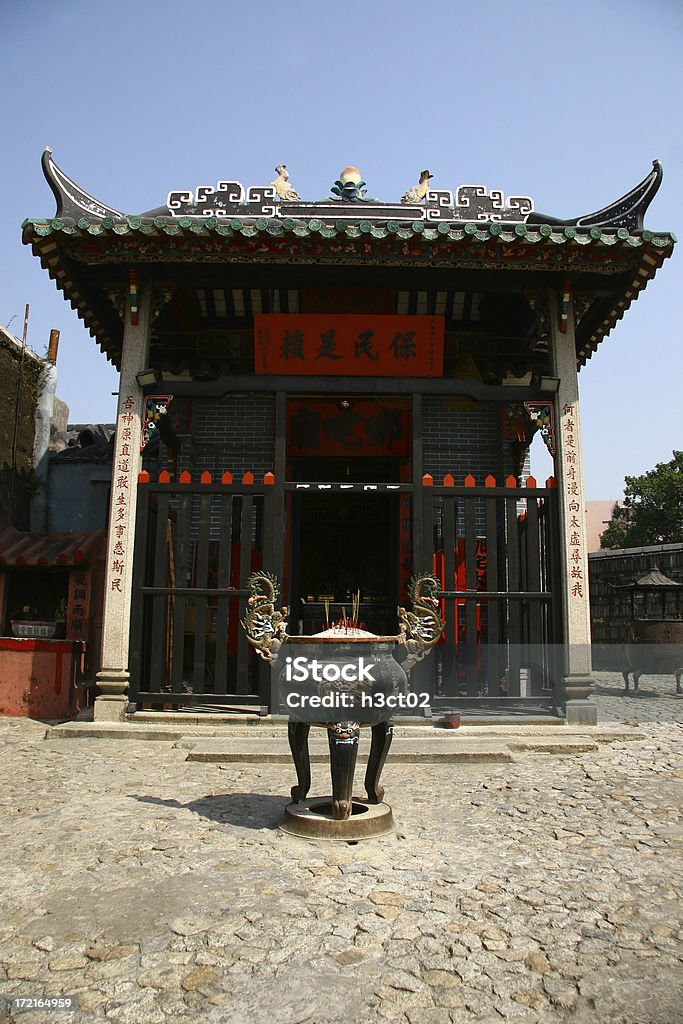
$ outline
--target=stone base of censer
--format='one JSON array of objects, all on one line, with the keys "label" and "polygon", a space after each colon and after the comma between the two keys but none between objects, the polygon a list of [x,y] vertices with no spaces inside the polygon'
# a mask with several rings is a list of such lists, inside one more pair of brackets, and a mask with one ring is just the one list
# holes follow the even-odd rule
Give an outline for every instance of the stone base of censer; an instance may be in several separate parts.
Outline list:
[{"label": "stone base of censer", "polygon": [[353,797],[351,814],[347,819],[334,818],[332,797],[323,797],[288,803],[279,827],[285,833],[303,838],[352,842],[378,837],[392,833],[395,828],[391,807],[383,802],[373,804]]}]

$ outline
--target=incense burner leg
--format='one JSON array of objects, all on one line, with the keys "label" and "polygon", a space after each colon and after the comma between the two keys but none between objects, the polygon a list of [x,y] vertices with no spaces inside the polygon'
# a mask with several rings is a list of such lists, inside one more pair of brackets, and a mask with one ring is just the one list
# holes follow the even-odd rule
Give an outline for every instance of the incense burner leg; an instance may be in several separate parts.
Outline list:
[{"label": "incense burner leg", "polygon": [[365,778],[365,786],[368,797],[369,803],[380,803],[384,796],[384,789],[379,783],[380,776],[393,738],[393,721],[388,721],[372,725],[372,735],[371,746]]},{"label": "incense burner leg", "polygon": [[306,798],[311,786],[311,775],[308,742],[310,724],[305,722],[294,722],[290,721],[288,725],[288,735],[289,743],[296,770],[298,785],[291,788],[291,797],[293,802],[302,802]]},{"label": "incense burner leg", "polygon": [[360,724],[356,722],[328,724],[328,738],[331,764],[333,817],[338,820],[344,820],[350,817],[352,809],[352,793],[360,730]]}]

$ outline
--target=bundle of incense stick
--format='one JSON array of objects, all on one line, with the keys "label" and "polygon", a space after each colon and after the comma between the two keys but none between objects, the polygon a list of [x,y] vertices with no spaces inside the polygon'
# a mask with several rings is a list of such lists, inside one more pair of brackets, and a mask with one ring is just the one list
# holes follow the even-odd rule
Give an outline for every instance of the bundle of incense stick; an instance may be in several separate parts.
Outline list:
[{"label": "bundle of incense stick", "polygon": [[326,623],[326,627],[328,630],[330,626],[329,617],[329,598],[326,597],[324,600],[325,613]]},{"label": "bundle of incense stick", "polygon": [[[351,616],[347,618],[346,607],[342,605],[342,615],[340,619],[332,623],[332,627],[336,629],[343,630],[347,633],[351,629],[363,629],[363,623],[359,620],[360,602],[360,589],[352,597],[352,605]],[[326,623],[329,629],[329,602],[325,600]]]},{"label": "bundle of incense stick", "polygon": [[359,589],[353,597],[352,604],[352,623],[354,626],[358,626],[359,620],[360,594],[360,591]]}]

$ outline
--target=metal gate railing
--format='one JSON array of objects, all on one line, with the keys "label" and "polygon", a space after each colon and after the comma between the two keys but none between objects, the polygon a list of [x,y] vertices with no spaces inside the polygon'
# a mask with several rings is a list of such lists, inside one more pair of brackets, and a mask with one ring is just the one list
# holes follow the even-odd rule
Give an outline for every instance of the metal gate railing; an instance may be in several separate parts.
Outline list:
[{"label": "metal gate railing", "polygon": [[228,472],[216,483],[207,471],[195,482],[186,471],[174,483],[164,471],[154,483],[146,472],[139,476],[130,643],[130,702],[138,706],[268,705],[269,683],[266,672],[251,650],[240,624],[246,609],[248,576],[256,569],[271,564],[274,478],[269,472],[258,485],[249,472],[236,484]]},{"label": "metal gate railing", "polygon": [[491,475],[479,487],[471,475],[465,478],[465,486],[457,487],[449,474],[441,486],[434,486],[431,476],[423,477],[423,550],[432,554],[434,568],[442,586],[442,614],[446,625],[442,641],[429,668],[435,707],[514,704],[555,705],[556,684],[562,671],[557,663],[561,642],[561,615],[557,493],[553,477],[540,489],[532,476],[522,488],[514,477],[509,477],[502,488]]}]

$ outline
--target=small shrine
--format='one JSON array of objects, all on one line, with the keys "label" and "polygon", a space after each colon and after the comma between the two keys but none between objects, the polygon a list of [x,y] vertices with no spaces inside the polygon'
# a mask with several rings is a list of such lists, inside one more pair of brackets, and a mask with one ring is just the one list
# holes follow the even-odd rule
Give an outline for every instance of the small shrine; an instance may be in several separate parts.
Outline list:
[{"label": "small shrine", "polygon": [[683,694],[683,584],[669,578],[654,565],[649,572],[627,584],[611,584],[612,589],[621,599],[623,614],[623,598],[627,599],[631,611],[624,631],[625,651],[623,676],[627,693],[629,689],[629,678],[632,674],[635,695],[639,693],[639,679],[644,674],[674,673],[677,695]]},{"label": "small shrine", "polygon": [[[657,161],[639,184],[595,212],[564,220],[537,211],[532,198],[481,185],[455,184],[442,168],[407,172],[403,194],[385,199],[355,165],[321,176],[320,200],[302,196],[293,167],[280,163],[255,186],[229,176],[210,184],[173,182],[157,208],[132,215],[96,199],[68,177],[46,149],[42,166],[57,203],[55,215],[25,220],[22,236],[120,375],[96,718],[121,719],[139,709],[271,712],[269,672],[240,627],[248,610],[250,576],[260,570],[278,577],[289,612],[288,635],[315,635],[350,615],[378,637],[398,634],[397,612],[416,573],[433,573],[444,630],[430,657],[411,671],[411,687],[430,695],[426,713],[520,710],[565,716],[567,722],[594,722],[578,373],[673,251],[673,234],[645,229],[644,216],[660,185],[663,170]],[[550,478],[537,481],[529,469],[528,450],[539,432],[554,461]]]}]

